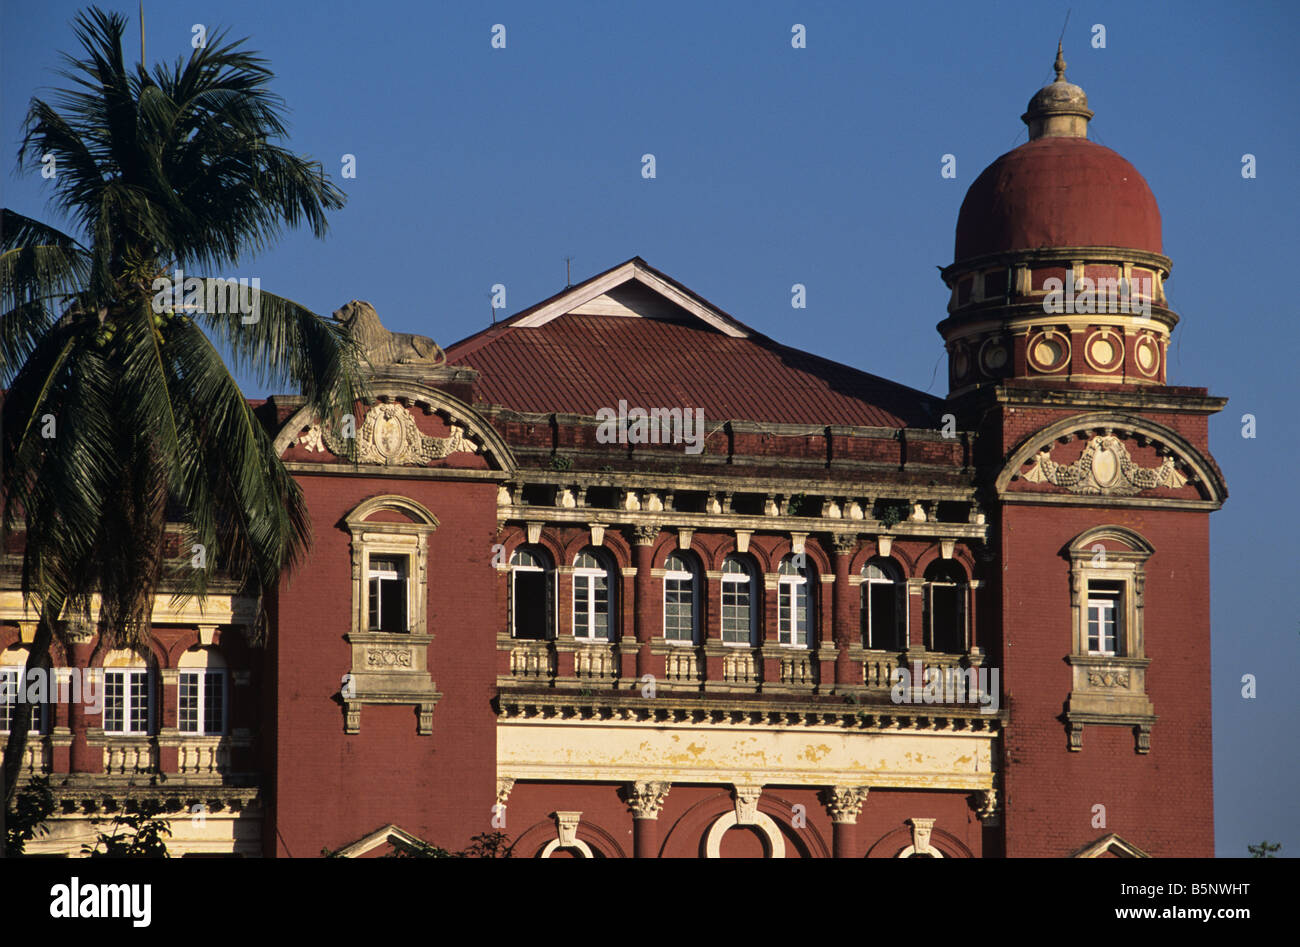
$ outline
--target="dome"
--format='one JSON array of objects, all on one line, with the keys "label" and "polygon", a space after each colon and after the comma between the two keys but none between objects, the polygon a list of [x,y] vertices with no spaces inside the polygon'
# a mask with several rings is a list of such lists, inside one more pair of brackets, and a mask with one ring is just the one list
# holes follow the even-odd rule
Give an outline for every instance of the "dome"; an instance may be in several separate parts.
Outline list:
[{"label": "dome", "polygon": [[995,160],[971,185],[960,209],[956,232],[955,261],[994,253],[1052,247],[1097,246],[1137,249],[1162,254],[1161,222],[1158,207],[1145,180],[1130,163],[1114,151],[1087,140],[1087,123],[1093,116],[1082,88],[1066,80],[1063,52],[1058,43],[1054,81],[1034,94],[1022,119],[1029,128],[1029,142]]},{"label": "dome", "polygon": [[1144,178],[1126,159],[1110,149],[1080,137],[1042,137],[1030,141],[995,160],[969,187],[956,224],[955,261],[992,253],[1048,247],[1087,246],[1123,247],[1162,254],[1162,230],[1158,206]]}]

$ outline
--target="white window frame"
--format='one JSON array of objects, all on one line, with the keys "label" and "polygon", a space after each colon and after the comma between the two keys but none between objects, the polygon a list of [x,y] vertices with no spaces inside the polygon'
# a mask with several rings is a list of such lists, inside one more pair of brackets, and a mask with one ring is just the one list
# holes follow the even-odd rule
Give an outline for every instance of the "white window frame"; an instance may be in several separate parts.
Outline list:
[{"label": "white window frame", "polygon": [[[368,631],[380,631],[383,620],[382,610],[383,594],[382,583],[391,581],[402,584],[406,606],[405,627],[396,632],[388,631],[384,633],[409,633],[411,629],[411,559],[409,554],[368,551],[366,556],[367,564],[366,606]],[[398,564],[396,569],[378,568],[375,560],[394,562]],[[370,627],[370,616],[372,612],[377,614],[378,623]]]},{"label": "white window frame", "polygon": [[[675,645],[690,646],[698,643],[700,602],[699,587],[699,574],[691,558],[675,553],[669,556],[665,562],[665,570],[663,578],[663,637],[666,642]],[[670,583],[685,583],[690,604],[690,625],[688,638],[670,637],[668,627],[669,603],[668,599]],[[675,569],[670,566],[675,561],[684,564],[685,569]]]},{"label": "white window frame", "polygon": [[[729,556],[724,560],[720,582],[721,586],[720,609],[720,631],[723,645],[734,647],[754,647],[756,635],[756,611],[755,602],[757,585],[755,571],[747,562],[735,556]],[[737,593],[729,590],[728,586],[739,586],[744,585],[745,605],[748,617],[748,633],[745,641],[727,641],[728,630],[727,626],[728,610],[741,607],[727,602],[728,595]],[[735,563],[743,572],[727,572],[728,563]]]},{"label": "white window frame", "polygon": [[[106,734],[122,736],[145,736],[153,733],[155,710],[154,706],[152,674],[150,668],[103,668],[102,684],[104,704],[102,716],[103,729]],[[109,679],[115,675],[122,675],[121,713],[122,725],[120,729],[108,727],[110,706]],[[133,723],[139,703],[133,683],[140,678],[144,680],[145,724],[143,729],[136,728]]]},{"label": "white window frame", "polygon": [[[574,639],[591,642],[612,642],[614,637],[615,615],[615,600],[612,570],[593,552],[586,549],[574,558],[573,574],[572,630]],[[602,583],[604,587],[604,609],[605,627],[603,635],[596,632],[600,615],[598,608],[599,590]],[[586,633],[579,634],[579,614],[583,615]],[[585,559],[589,559],[594,565],[579,564]],[[579,588],[580,582],[584,588],[580,595]]]},{"label": "white window frame", "polygon": [[[0,675],[12,678],[11,692],[13,696],[12,702],[1,702],[0,707],[6,708],[0,711],[6,719],[0,719],[0,733],[9,734],[13,717],[16,715],[20,703],[18,698],[22,691],[25,669],[25,665],[0,665]],[[44,735],[47,703],[33,704],[32,714],[28,731],[29,735]],[[55,677],[52,670],[49,677]],[[0,688],[0,696],[5,691]]]},{"label": "white window frame", "polygon": [[[1087,586],[1085,641],[1087,655],[1124,656],[1124,626],[1125,604],[1124,585],[1123,581],[1107,583],[1098,579],[1090,579]],[[1096,637],[1097,647],[1093,645],[1094,637],[1092,633],[1093,615],[1095,609],[1108,608],[1110,613],[1108,632],[1106,626],[1099,626],[1099,633]],[[1098,587],[1108,583],[1112,588]]]},{"label": "white window frame", "polygon": [[[809,580],[807,566],[802,570],[794,569],[792,556],[787,556],[781,562],[778,570],[777,595],[778,607],[778,644],[784,648],[807,649],[814,630],[814,600],[812,584]],[[803,621],[803,628],[799,628],[799,619]]]},{"label": "white window frame", "polygon": [[[228,674],[225,668],[184,667],[179,670],[177,682],[178,710],[177,725],[180,733],[195,736],[213,736],[226,735],[228,731],[229,701]],[[195,699],[197,704],[195,716],[197,729],[187,729],[184,724],[184,713],[182,688],[185,684],[185,679],[191,676],[197,678]],[[210,675],[218,678],[216,685],[220,694],[221,717],[217,729],[209,729],[207,699],[212,683],[209,679]]]}]

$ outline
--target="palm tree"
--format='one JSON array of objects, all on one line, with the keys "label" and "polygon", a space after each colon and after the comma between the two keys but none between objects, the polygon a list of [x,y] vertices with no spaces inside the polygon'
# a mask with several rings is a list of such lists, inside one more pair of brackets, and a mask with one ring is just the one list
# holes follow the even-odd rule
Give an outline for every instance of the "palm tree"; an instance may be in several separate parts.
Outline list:
[{"label": "palm tree", "polygon": [[[203,594],[216,570],[258,601],[257,637],[265,631],[264,595],[301,560],[311,536],[306,504],[223,360],[263,381],[299,389],[327,423],[336,423],[365,394],[355,342],[339,324],[281,296],[257,292],[254,311],[204,311],[203,304],[176,307],[157,287],[177,270],[221,271],[238,265],[302,222],[319,238],[327,232],[326,211],[342,207],[346,196],[325,177],[321,166],[276,144],[286,136],[282,101],[268,90],[268,63],[219,33],[172,67],[127,66],[123,53],[124,17],[90,8],[73,21],[83,55],[66,57],[61,74],[72,85],[30,103],[17,163],[22,170],[53,169],[53,207],[76,224],[77,238],[6,209],[0,222],[0,370],[2,447],[0,551],[21,540],[21,592],[38,624],[27,667],[48,665],[51,642],[62,639],[61,616],[90,614],[92,596],[99,596],[99,629],[106,647],[139,649],[148,641],[155,592],[168,589],[181,598]],[[27,734],[32,705],[20,702],[5,757],[1,814],[12,793]],[[167,556],[167,543],[179,534],[184,559]]]}]

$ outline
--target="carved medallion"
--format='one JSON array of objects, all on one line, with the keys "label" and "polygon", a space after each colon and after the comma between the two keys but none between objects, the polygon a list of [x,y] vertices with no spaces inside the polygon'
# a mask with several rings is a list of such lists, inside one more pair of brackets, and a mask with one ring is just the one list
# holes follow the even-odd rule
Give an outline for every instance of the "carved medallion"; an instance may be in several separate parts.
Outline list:
[{"label": "carved medallion", "polygon": [[[433,460],[441,459],[458,452],[477,453],[482,449],[467,436],[462,425],[450,424],[450,437],[441,438],[428,436],[420,432],[411,414],[403,405],[396,403],[380,403],[368,411],[357,435],[357,463],[392,466],[403,465],[423,466]],[[315,422],[298,440],[308,452],[328,451],[340,457],[347,456],[347,448],[343,437]]]},{"label": "carved medallion", "polygon": [[1179,488],[1187,484],[1187,478],[1176,470],[1173,457],[1166,457],[1159,468],[1142,468],[1133,461],[1122,441],[1113,435],[1103,435],[1092,438],[1080,458],[1071,465],[1056,464],[1050,457],[1050,449],[1038,452],[1030,469],[1023,474],[1025,480],[1032,482],[1048,482],[1077,494],[1129,495],[1157,487]]}]

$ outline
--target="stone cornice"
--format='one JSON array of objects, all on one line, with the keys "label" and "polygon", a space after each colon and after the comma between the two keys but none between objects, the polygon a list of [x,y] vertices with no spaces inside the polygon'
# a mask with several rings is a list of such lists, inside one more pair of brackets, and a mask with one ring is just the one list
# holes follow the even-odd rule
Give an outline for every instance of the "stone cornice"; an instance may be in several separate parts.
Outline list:
[{"label": "stone cornice", "polygon": [[765,698],[742,700],[660,692],[655,698],[642,698],[609,691],[588,695],[502,686],[496,700],[499,716],[502,720],[567,722],[654,723],[723,727],[797,727],[808,730],[903,731],[966,732],[987,737],[996,734],[1007,722],[1007,711],[987,715],[976,709],[933,705],[917,711],[913,705],[873,705],[811,700],[796,701]]},{"label": "stone cornice", "polygon": [[[889,527],[876,520],[852,520],[821,518],[692,513],[660,511],[648,513],[599,509],[601,520],[619,526],[651,525],[665,529],[688,528],[699,530],[745,530],[762,533],[849,533],[871,535],[886,533],[896,538],[938,538],[983,541],[989,536],[986,524],[902,521]],[[540,506],[511,505],[498,507],[498,521],[524,521],[586,526],[592,521],[593,508],[575,510]]]}]

